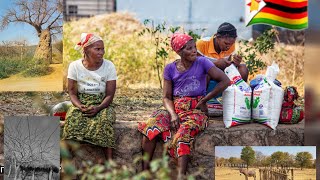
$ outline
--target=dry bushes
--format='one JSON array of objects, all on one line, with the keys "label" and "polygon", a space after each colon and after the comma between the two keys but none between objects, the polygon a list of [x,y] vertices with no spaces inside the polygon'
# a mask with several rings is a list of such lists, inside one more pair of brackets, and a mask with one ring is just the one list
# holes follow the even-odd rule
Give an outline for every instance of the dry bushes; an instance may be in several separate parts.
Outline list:
[{"label": "dry bushes", "polygon": [[[155,48],[149,38],[145,37],[139,37],[138,34],[144,27],[141,23],[136,20],[131,14],[125,13],[113,13],[115,14],[100,15],[95,17],[83,19],[76,21],[68,22],[64,24],[64,49],[63,53],[64,57],[64,75],[66,78],[68,64],[72,61],[81,58],[81,54],[73,49],[75,45],[80,39],[80,34],[84,32],[90,32],[98,34],[103,38],[105,46],[105,58],[112,61],[116,66],[118,77],[118,85],[126,87],[132,84],[157,84],[157,76],[154,67]],[[66,87],[65,80],[64,78],[64,87]]]},{"label": "dry bushes", "polygon": [[262,56],[263,61],[268,65],[271,65],[274,60],[277,64],[278,64],[280,69],[280,73],[278,74],[277,79],[282,83],[282,87],[291,86],[296,86],[300,96],[304,96],[304,50],[305,50],[304,46],[302,46],[286,45],[277,43],[274,50],[266,55]]}]

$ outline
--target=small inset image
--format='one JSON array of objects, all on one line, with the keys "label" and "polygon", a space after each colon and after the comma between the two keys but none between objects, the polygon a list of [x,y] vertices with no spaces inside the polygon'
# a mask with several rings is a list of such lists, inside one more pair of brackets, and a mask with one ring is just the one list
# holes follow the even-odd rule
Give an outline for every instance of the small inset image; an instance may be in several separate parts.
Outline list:
[{"label": "small inset image", "polygon": [[60,179],[59,167],[60,165],[60,134],[59,117],[49,117],[45,116],[41,117],[31,116],[27,117],[7,116],[4,123],[4,155],[5,159],[4,166],[5,164],[4,179],[12,180],[11,179],[17,180],[28,179],[43,179],[56,180]]},{"label": "small inset image", "polygon": [[62,0],[44,0],[40,1],[36,0],[2,0],[0,3],[0,85],[0,91],[62,91],[62,52],[63,48],[62,41],[62,22]]},{"label": "small inset image", "polygon": [[215,179],[220,180],[235,180],[233,179],[242,180],[269,180],[273,179],[290,180],[316,180],[316,146],[215,146]]}]

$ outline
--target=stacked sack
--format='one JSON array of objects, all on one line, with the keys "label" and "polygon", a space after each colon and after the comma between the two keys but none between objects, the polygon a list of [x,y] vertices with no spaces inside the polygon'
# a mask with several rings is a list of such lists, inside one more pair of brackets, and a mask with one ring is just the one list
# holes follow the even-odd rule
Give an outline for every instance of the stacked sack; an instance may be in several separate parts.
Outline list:
[{"label": "stacked sack", "polygon": [[[282,106],[284,96],[284,92],[281,87],[281,83],[276,78],[279,72],[279,68],[277,64],[274,63],[270,66],[268,66],[266,75],[259,75],[249,84],[253,84],[253,89],[242,79],[240,74],[235,66],[231,65],[225,69],[225,74],[229,77],[231,84],[223,93],[223,120],[226,128],[242,124],[250,123],[252,119],[256,122],[263,124],[275,130],[279,122],[280,114],[282,112],[280,121],[283,123],[289,123],[288,118],[294,119],[296,119],[297,113],[295,112],[301,112],[297,121],[301,121],[303,117],[303,111],[298,111],[300,110],[297,106],[292,106],[291,99],[295,98],[290,96],[292,91],[286,93],[289,94],[286,103]],[[290,109],[288,109],[290,105]]]},{"label": "stacked sack", "polygon": [[277,64],[273,63],[272,65],[267,68],[266,76],[258,84],[253,90],[252,112],[252,116],[253,120],[257,122],[265,125],[275,130],[278,124],[281,110],[282,103],[284,95],[284,92],[281,87],[280,87],[274,83],[276,77],[279,72],[279,68]]},{"label": "stacked sack", "polygon": [[242,79],[240,74],[235,66],[233,64],[228,67],[225,70],[226,75],[228,76],[231,82],[231,84],[223,93],[223,120],[226,128],[242,124],[250,123],[251,121],[251,97],[252,91],[249,85]]}]

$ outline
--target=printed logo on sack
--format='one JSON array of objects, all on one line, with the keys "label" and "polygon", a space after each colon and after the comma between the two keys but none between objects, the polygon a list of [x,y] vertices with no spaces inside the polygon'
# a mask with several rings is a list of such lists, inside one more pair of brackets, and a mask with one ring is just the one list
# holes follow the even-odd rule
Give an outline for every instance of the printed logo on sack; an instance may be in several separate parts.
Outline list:
[{"label": "printed logo on sack", "polygon": [[232,83],[232,84],[236,84],[240,82],[242,80],[241,76],[235,76],[234,78],[233,76]]},{"label": "printed logo on sack", "polygon": [[254,88],[254,90],[256,90],[260,88],[263,88],[264,87],[263,83],[261,83],[257,84]]}]

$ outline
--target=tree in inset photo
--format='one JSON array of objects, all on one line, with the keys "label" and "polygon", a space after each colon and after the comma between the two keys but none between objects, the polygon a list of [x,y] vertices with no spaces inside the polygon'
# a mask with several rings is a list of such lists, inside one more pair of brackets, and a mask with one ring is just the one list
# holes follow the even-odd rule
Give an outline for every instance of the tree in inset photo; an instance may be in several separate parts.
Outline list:
[{"label": "tree in inset photo", "polygon": [[[62,1],[58,0],[17,0],[9,1],[7,0],[0,3],[0,30],[1,36],[0,41],[2,42],[0,45],[0,60],[3,62],[0,66],[0,79],[12,79],[9,81],[13,82],[14,75],[19,75],[25,78],[30,77],[38,77],[53,74],[56,70],[60,68],[62,61],[62,25],[63,21],[62,14]],[[3,82],[9,91],[13,91],[20,90],[20,88],[12,89],[9,86],[10,84]],[[31,91],[26,85],[22,89]],[[33,79],[38,82],[42,82],[38,79]],[[44,78],[42,81],[46,81]],[[27,81],[28,79],[23,80]]]},{"label": "tree in inset photo", "polygon": [[60,132],[58,119],[54,117],[5,117],[4,134],[4,143],[5,169],[5,179],[33,179],[31,180],[40,179],[47,179],[51,180],[55,179],[59,179],[59,163],[60,159],[59,136]]}]

